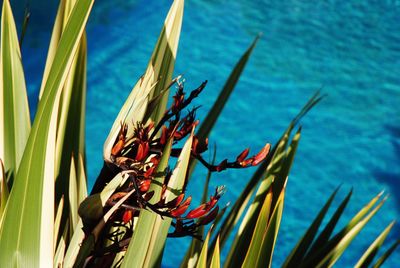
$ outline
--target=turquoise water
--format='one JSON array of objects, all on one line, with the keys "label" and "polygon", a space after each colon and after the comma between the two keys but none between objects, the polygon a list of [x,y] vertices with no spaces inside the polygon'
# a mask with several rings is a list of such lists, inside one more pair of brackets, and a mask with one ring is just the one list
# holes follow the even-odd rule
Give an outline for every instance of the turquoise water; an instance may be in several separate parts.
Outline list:
[{"label": "turquoise water", "polygon": [[[236,89],[210,137],[210,141],[218,143],[218,158],[235,156],[248,144],[255,152],[267,141],[274,143],[295,114],[313,93],[320,87],[329,96],[302,121],[303,133],[295,164],[288,185],[283,220],[274,257],[274,266],[279,266],[335,187],[342,183],[341,198],[354,186],[354,194],[346,215],[351,215],[383,188],[390,196],[384,207],[354,242],[340,260],[338,267],[352,266],[367,246],[389,222],[400,216],[400,77],[400,2],[395,0],[367,1],[292,1],[260,0],[256,1],[186,0],[184,21],[175,74],[184,74],[189,88],[196,86],[206,79],[210,82],[196,104],[203,105],[197,114],[203,118],[222,87],[236,61],[258,32],[263,32],[263,36],[256,48]],[[87,139],[88,178],[91,185],[102,164],[102,146],[112,123],[130,90],[144,70],[167,12],[170,1],[131,0],[105,1],[98,0],[95,5],[88,26],[89,55],[88,62]],[[36,97],[40,83],[55,6],[44,1],[31,2],[32,12],[31,23],[23,49],[23,54],[32,111],[36,106]],[[222,203],[234,200],[254,170],[226,171],[213,177],[212,185],[227,184],[227,192]],[[183,247],[189,243],[189,239],[175,239],[168,242],[164,267],[175,267],[185,252]],[[199,170],[189,188],[195,198],[199,198],[205,170]],[[400,255],[397,251],[387,263],[386,267],[396,267]],[[387,241],[392,242],[400,236],[397,225]],[[21,17],[22,7],[15,4],[17,17]]]}]

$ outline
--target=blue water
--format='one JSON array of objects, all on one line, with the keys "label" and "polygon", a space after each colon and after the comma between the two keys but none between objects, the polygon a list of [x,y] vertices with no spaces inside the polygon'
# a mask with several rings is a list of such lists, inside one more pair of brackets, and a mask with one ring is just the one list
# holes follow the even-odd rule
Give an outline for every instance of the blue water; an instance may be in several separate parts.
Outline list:
[{"label": "blue water", "polygon": [[[210,137],[211,143],[218,143],[218,158],[234,157],[248,144],[255,152],[267,141],[274,143],[295,114],[313,93],[321,87],[329,96],[303,120],[302,139],[288,185],[283,220],[274,257],[274,266],[281,264],[334,188],[342,183],[341,198],[354,186],[354,194],[346,213],[347,219],[383,188],[391,196],[383,208],[353,243],[339,262],[338,267],[350,267],[382,229],[392,220],[400,217],[400,77],[400,2],[396,0],[306,1],[249,0],[224,1],[187,0],[175,74],[185,74],[188,88],[195,87],[205,79],[209,80],[208,86],[196,103],[203,105],[197,114],[203,118],[222,87],[236,61],[258,32],[264,33],[251,58],[246,69]],[[87,28],[89,53],[88,58],[87,140],[88,178],[91,185],[102,164],[102,147],[111,125],[130,90],[144,70],[169,7],[170,1],[130,0],[99,1],[95,5]],[[23,54],[32,111],[36,109],[36,100],[55,11],[55,4],[34,0],[31,4],[32,12],[31,22],[23,49]],[[248,180],[253,170],[226,171],[213,177],[212,185],[225,184],[228,190],[222,201],[234,200]],[[175,267],[185,252],[183,247],[189,243],[189,239],[168,240],[163,266]],[[198,170],[189,188],[194,198],[199,198],[205,170]],[[400,255],[398,250],[387,263],[386,267],[396,267]],[[397,225],[387,240],[392,243],[400,235]],[[16,16],[20,19],[22,10],[22,0],[15,2]]]}]

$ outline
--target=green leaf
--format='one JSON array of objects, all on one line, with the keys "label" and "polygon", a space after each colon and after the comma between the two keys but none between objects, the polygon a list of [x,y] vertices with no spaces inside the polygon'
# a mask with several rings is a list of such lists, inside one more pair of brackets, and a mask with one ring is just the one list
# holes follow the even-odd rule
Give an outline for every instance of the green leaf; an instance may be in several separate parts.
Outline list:
[{"label": "green leaf", "polygon": [[274,212],[278,196],[279,198],[287,179],[294,157],[300,137],[300,128],[299,131],[295,134],[289,147],[285,150],[288,139],[288,135],[285,134],[277,146],[275,151],[264,175],[264,177],[255,195],[254,200],[248,209],[241,223],[232,245],[225,263],[225,267],[235,267],[236,263],[242,263],[245,257],[246,251],[249,246],[253,232],[257,222],[264,201],[271,187],[272,190],[271,210]]},{"label": "green leaf", "polygon": [[[71,66],[74,56],[78,49],[79,42],[84,30],[93,1],[85,0],[78,0],[69,18],[58,45],[44,88],[42,97],[38,105],[37,113],[27,143],[3,217],[2,225],[0,231],[0,266],[20,266],[28,263],[32,267],[43,267],[53,262],[53,232],[54,220],[54,177],[55,167],[54,162],[57,116],[60,94]],[[15,252],[20,253],[15,256]]]},{"label": "green leaf", "polygon": [[[250,200],[255,191],[256,187],[260,181],[265,178],[268,166],[273,164],[270,162],[279,162],[283,156],[282,152],[284,151],[287,146],[288,140],[292,130],[299,123],[300,119],[318,103],[322,98],[317,91],[317,93],[313,95],[291,122],[282,136],[274,146],[274,147],[268,155],[266,160],[262,162],[236,201],[221,225],[220,232],[220,246],[223,247],[234,227],[237,224]],[[216,240],[215,239],[211,245],[215,245]]]},{"label": "green leaf", "polygon": [[209,231],[203,244],[199,258],[197,263],[196,268],[206,268],[207,266],[207,260],[208,245],[210,237],[210,231]]},{"label": "green leaf", "polygon": [[67,234],[69,229],[69,223],[68,221],[66,225],[65,223],[65,227],[62,235],[58,244],[58,246],[56,243],[55,246],[57,245],[57,246],[54,257],[54,263],[53,267],[62,267],[63,265],[65,253],[66,245]]},{"label": "green leaf", "polygon": [[9,194],[8,186],[5,173],[4,166],[2,161],[0,158],[0,225],[1,227],[2,216],[6,206]]},{"label": "green leaf", "polygon": [[288,257],[284,262],[283,267],[296,267],[301,260],[302,260],[304,256],[311,246],[322,222],[338,190],[338,187],[332,194],[328,200],[322,208],[317,216],[304,235],[299,241]]},{"label": "green leaf", "polygon": [[[345,227],[340,230],[336,235],[327,241],[323,243],[320,247],[315,249],[315,251],[309,251],[305,257],[303,261],[299,267],[314,267],[331,252],[334,250],[334,249],[347,234],[352,231],[354,227],[362,221],[381,197],[383,192],[381,192],[376,196],[366,205],[347,223]],[[327,236],[324,233],[330,224],[329,222],[325,230],[320,235],[319,240],[322,235]]]},{"label": "green leaf", "polygon": [[271,211],[272,195],[272,189],[271,187],[263,202],[254,230],[252,238],[249,245],[245,259],[242,266],[251,267],[256,267],[258,260],[264,236],[268,228],[269,219]]},{"label": "green leaf", "polygon": [[[176,56],[180,33],[183,15],[184,0],[175,0],[172,5],[166,19],[158,41],[156,45],[145,73],[139,80],[132,90],[125,103],[121,109],[111,129],[107,139],[104,145],[103,155],[106,162],[112,162],[111,155],[111,151],[120,129],[121,122],[142,122],[146,114],[148,102],[161,93],[170,84]],[[151,117],[153,121],[158,122],[165,111],[168,98],[168,93],[163,93],[158,102]],[[132,135],[133,130],[131,127],[127,134],[128,137]]]},{"label": "green leaf", "polygon": [[62,197],[59,202],[57,207],[56,218],[55,216],[54,227],[54,235],[53,240],[54,240],[53,244],[55,248],[56,247],[60,230],[61,224],[61,219],[62,213],[64,206],[64,197]]},{"label": "green leaf", "polygon": [[69,193],[69,216],[70,227],[71,235],[74,231],[74,229],[78,222],[78,216],[79,218],[78,211],[79,204],[78,201],[78,191],[76,174],[75,163],[74,158],[72,157],[70,162],[71,162],[70,174],[68,191]]},{"label": "green leaf", "polygon": [[324,247],[327,243],[337,225],[338,222],[343,212],[349,201],[352,194],[352,189],[342,202],[333,215],[325,227],[318,236],[317,238],[310,249],[308,250],[307,255],[311,255],[318,251],[320,249]]},{"label": "green leaf", "polygon": [[381,207],[386,199],[385,197],[377,206],[373,209],[361,220],[350,229],[346,234],[342,236],[338,244],[327,253],[322,260],[318,263],[317,267],[332,267],[352,241],[365,226],[368,221],[372,218]]},{"label": "green leaf", "polygon": [[355,266],[355,268],[368,267],[369,267],[378,251],[383,244],[386,238],[393,226],[395,222],[393,220],[385,229],[376,239],[368,248],[359,260]]},{"label": "green leaf", "polygon": [[[183,260],[180,265],[181,268],[184,268],[195,267],[198,257],[200,254],[202,246],[202,241],[196,238],[192,238],[192,240],[187,252]],[[212,172],[208,171],[204,185],[203,194],[201,201],[201,204],[206,203],[208,198],[208,193],[209,183],[211,178]],[[201,237],[205,236],[204,235],[204,226],[199,226],[198,229],[197,234]],[[216,149],[214,145],[213,157],[211,161],[212,166],[213,165],[215,164],[216,156]],[[214,221],[214,227],[216,224],[217,217]]]},{"label": "green leaf", "polygon": [[389,248],[377,261],[373,266],[374,268],[378,268],[382,266],[382,265],[389,257],[394,251],[397,247],[399,244],[400,246],[400,240],[398,240],[392,244]]},{"label": "green leaf", "polygon": [[85,235],[82,229],[83,228],[83,224],[81,219],[80,219],[77,226],[76,227],[69,244],[65,253],[64,260],[64,267],[72,267],[75,262],[76,259],[80,249],[81,244],[85,237]]},{"label": "green leaf", "polygon": [[[227,80],[223,88],[203,122],[200,126],[196,134],[201,141],[208,137],[217,120],[229,98],[235,87],[238,81],[255,46],[257,42],[261,35],[257,35],[254,40],[241,57],[235,66]],[[197,161],[192,161],[189,170],[189,179],[196,165]]]},{"label": "green leaf", "polygon": [[[165,242],[172,219],[167,217],[163,219],[152,211],[142,210],[132,238],[122,264],[122,268],[129,267],[160,267]],[[172,200],[182,193],[182,189],[185,182],[191,151],[193,137],[193,133],[185,144],[179,157],[175,168],[168,183],[165,195],[165,201],[166,203]],[[156,178],[156,182],[151,184],[150,192],[153,188],[155,192],[151,202],[159,200],[161,191],[160,182],[164,181],[164,177]],[[163,154],[163,162],[159,163],[157,172],[163,172],[167,165],[170,152],[171,140],[169,145],[165,148]]]},{"label": "green leaf", "polygon": [[0,159],[2,159],[6,173],[11,171],[15,175],[18,169],[28,138],[31,126],[28,102],[23,68],[19,43],[14,20],[10,4],[8,0],[3,1],[1,24],[1,40],[0,63]]},{"label": "green leaf", "polygon": [[220,268],[220,257],[219,240],[219,236],[217,236],[217,240],[212,257],[211,262],[210,268]]},{"label": "green leaf", "polygon": [[237,83],[256,44],[260,36],[259,34],[246,51],[241,57],[237,64],[235,66],[225,84],[222,90],[217,99],[214,103],[212,107],[198,130],[197,135],[200,139],[204,139],[208,136],[211,131],[224,107]]},{"label": "green leaf", "polygon": [[86,237],[81,246],[75,262],[73,267],[84,267],[84,264],[87,258],[93,250],[96,243],[100,236],[100,235],[108,221],[117,209],[119,209],[122,204],[136,191],[133,189],[124,196],[114,205],[113,205],[101,219],[96,226],[92,231],[88,237]]},{"label": "green leaf", "polygon": [[284,201],[285,189],[285,185],[280,195],[276,202],[274,210],[270,218],[267,230],[261,245],[261,247],[257,262],[256,267],[271,267],[272,257],[278,234],[282,217]]}]

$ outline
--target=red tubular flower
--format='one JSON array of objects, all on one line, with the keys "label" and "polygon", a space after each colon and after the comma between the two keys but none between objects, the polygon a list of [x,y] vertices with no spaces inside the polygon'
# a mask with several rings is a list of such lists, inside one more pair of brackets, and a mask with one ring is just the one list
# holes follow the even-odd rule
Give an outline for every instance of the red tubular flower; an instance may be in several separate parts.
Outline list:
[{"label": "red tubular flower", "polygon": [[243,162],[248,155],[249,153],[249,148],[246,148],[243,152],[239,154],[236,160],[239,163]]},{"label": "red tubular flower", "polygon": [[150,178],[153,173],[155,169],[155,166],[153,166],[149,168],[148,169],[144,174],[143,176],[146,178]]},{"label": "red tubular flower", "polygon": [[144,132],[148,135],[151,130],[152,130],[154,126],[154,122],[152,121],[151,120],[144,130]]},{"label": "red tubular flower", "polygon": [[222,161],[216,168],[217,172],[219,172],[225,170],[227,168],[228,160],[226,159]]},{"label": "red tubular flower", "polygon": [[123,149],[125,145],[126,139],[127,129],[127,125],[123,123],[121,123],[121,127],[119,132],[118,139],[113,147],[111,151],[111,155],[114,156],[118,155]]},{"label": "red tubular flower", "polygon": [[183,214],[185,213],[189,206],[190,205],[182,205],[177,208],[170,211],[170,215],[173,217],[179,217]]},{"label": "red tubular flower", "polygon": [[150,179],[147,179],[143,180],[140,182],[139,189],[142,192],[146,192],[148,191],[150,187],[151,181]]},{"label": "red tubular flower", "polygon": [[250,159],[247,159],[239,163],[242,167],[246,167],[251,164],[252,164],[253,160],[254,162],[253,158],[248,158]]},{"label": "red tubular flower", "polygon": [[254,161],[252,163],[253,166],[257,165],[265,159],[269,152],[270,148],[270,144],[266,144],[261,150],[258,154],[253,157]]},{"label": "red tubular flower", "polygon": [[[181,194],[172,200],[167,203],[165,207],[174,208],[180,205],[183,200],[183,199],[185,195],[183,192],[182,194]],[[189,199],[189,203],[190,205],[191,198],[190,196],[185,202],[187,202]]]},{"label": "red tubular flower", "polygon": [[127,224],[132,218],[133,214],[132,210],[126,209],[123,214],[122,219],[122,221],[125,223],[123,224]]},{"label": "red tubular flower", "polygon": [[205,216],[200,218],[197,224],[200,226],[201,225],[206,225],[213,221],[217,216],[219,211],[219,207],[217,205],[212,211]]},{"label": "red tubular flower", "polygon": [[190,205],[192,198],[190,195],[181,205],[182,206],[186,205]]},{"label": "red tubular flower", "polygon": [[160,160],[159,156],[155,156],[151,158],[150,161],[154,166],[157,166]]},{"label": "red tubular flower", "polygon": [[168,129],[164,124],[162,127],[162,131],[160,139],[160,143],[161,145],[165,145],[167,141],[168,137]]},{"label": "red tubular flower", "polygon": [[148,142],[140,142],[138,145],[137,153],[135,159],[137,161],[143,161],[148,155],[150,149],[149,144]]},{"label": "red tubular flower", "polygon": [[207,138],[204,140],[199,140],[198,137],[194,136],[193,139],[192,146],[192,150],[194,154],[199,155],[207,150],[208,150],[208,138]]},{"label": "red tubular flower", "polygon": [[195,209],[191,210],[186,216],[185,218],[189,219],[198,218],[203,216],[209,211],[206,208],[206,204],[203,204],[201,205]]},{"label": "red tubular flower", "polygon": [[217,198],[213,196],[212,196],[210,200],[207,204],[208,207],[213,208],[218,201],[219,197]]}]

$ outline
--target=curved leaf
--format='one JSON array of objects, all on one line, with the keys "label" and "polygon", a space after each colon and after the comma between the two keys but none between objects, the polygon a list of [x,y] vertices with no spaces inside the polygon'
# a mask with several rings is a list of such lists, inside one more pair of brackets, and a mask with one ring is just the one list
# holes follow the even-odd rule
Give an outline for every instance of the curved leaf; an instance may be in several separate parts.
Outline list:
[{"label": "curved leaf", "polygon": [[30,267],[43,267],[53,262],[53,231],[54,219],[54,176],[55,168],[54,163],[57,115],[60,94],[78,47],[93,1],[85,0],[78,0],[71,14],[61,37],[43,92],[32,128],[14,183],[3,218],[2,225],[0,229],[0,266],[25,266],[28,262]]},{"label": "curved leaf", "polygon": [[10,171],[15,175],[19,167],[23,152],[27,141],[31,126],[28,102],[24,75],[18,38],[14,20],[10,4],[8,0],[3,1],[1,24],[1,40],[0,63],[0,157],[3,161],[6,173]]}]

